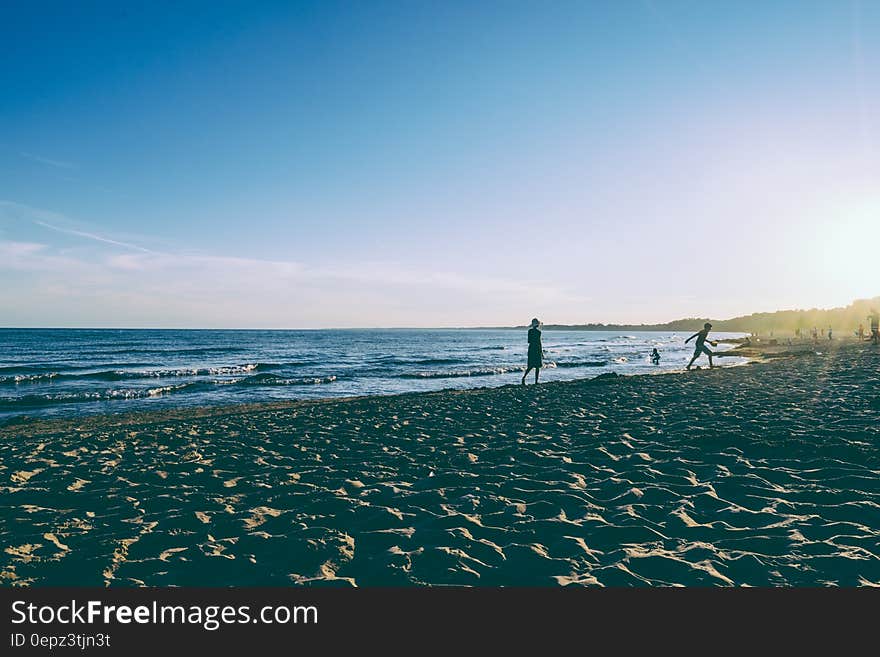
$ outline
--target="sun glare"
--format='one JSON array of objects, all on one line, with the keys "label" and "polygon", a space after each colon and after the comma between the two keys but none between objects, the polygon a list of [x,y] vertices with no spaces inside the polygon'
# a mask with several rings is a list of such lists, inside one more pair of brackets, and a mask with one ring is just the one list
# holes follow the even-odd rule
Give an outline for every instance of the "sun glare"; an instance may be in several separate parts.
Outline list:
[{"label": "sun glare", "polygon": [[821,281],[827,292],[846,300],[862,296],[872,296],[876,294],[878,245],[880,245],[880,199],[871,202],[829,212],[815,222],[804,224],[804,229],[811,232],[800,241],[805,247],[800,254],[794,254],[799,263],[798,267],[807,269],[814,280]]}]

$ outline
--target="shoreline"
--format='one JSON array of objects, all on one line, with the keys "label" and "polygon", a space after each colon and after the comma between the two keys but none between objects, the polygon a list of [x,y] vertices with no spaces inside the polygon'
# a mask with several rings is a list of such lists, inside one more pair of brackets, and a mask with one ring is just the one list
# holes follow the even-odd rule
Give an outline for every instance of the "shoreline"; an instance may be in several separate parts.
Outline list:
[{"label": "shoreline", "polygon": [[[303,399],[196,406],[185,406],[164,409],[120,411],[109,413],[93,413],[70,417],[48,418],[32,417],[25,415],[12,418],[0,424],[0,439],[17,432],[32,435],[53,432],[56,428],[77,431],[77,425],[86,424],[98,427],[124,426],[142,422],[147,423],[234,415],[253,412],[299,408],[305,406],[348,402],[372,399],[388,399],[418,395],[458,394],[521,387],[516,384],[505,384],[498,386],[479,386],[465,389],[445,388],[435,390]],[[810,352],[815,345],[805,342],[792,345],[760,343],[744,346],[742,338],[721,338],[718,343],[740,345],[715,356],[719,358],[732,357],[746,358],[747,362],[736,365],[722,365],[712,369],[729,369],[754,365],[780,358],[794,358]],[[549,386],[579,384],[597,379],[618,377],[631,378],[680,375],[689,373],[683,369],[623,374],[608,372],[594,376],[568,380],[542,382],[539,386]],[[842,336],[833,343],[834,348],[851,344],[858,344],[857,340]],[[693,370],[708,369],[703,359]],[[534,385],[528,382],[527,387]]]},{"label": "shoreline", "polygon": [[[39,336],[21,336],[21,346],[12,349],[0,375],[0,426],[19,426],[24,423],[126,413],[248,404],[305,399],[320,399],[479,387],[495,387],[517,383],[526,363],[521,337],[510,332],[484,335],[470,332],[459,338],[420,332],[412,338],[388,336],[373,338],[358,334],[344,338],[324,333],[313,339],[231,338],[213,334],[207,337],[138,338],[136,334],[120,334],[98,340],[94,352],[71,357],[64,355],[83,340],[92,341],[92,336],[72,334],[54,342]],[[547,343],[542,382],[588,378],[604,372],[643,373],[680,369],[690,355],[680,336],[644,334],[638,336],[606,333],[590,339],[568,333]],[[647,355],[653,344],[665,354],[661,363],[651,363]],[[52,355],[59,355],[60,363],[54,363]],[[718,339],[738,337],[726,334]]]},{"label": "shoreline", "polygon": [[[431,396],[451,394],[466,394],[497,390],[522,389],[522,384],[504,384],[496,386],[481,386],[461,389],[445,388],[435,390],[303,399],[196,406],[185,406],[164,409],[120,411],[113,413],[97,413],[71,417],[45,418],[22,416],[10,419],[4,424],[0,424],[0,440],[10,434],[19,433],[31,436],[64,431],[83,431],[78,425],[88,424],[90,428],[101,428],[160,423],[168,421],[232,416],[254,412],[294,409],[311,406],[372,400],[391,400],[416,396]],[[584,384],[598,379],[631,378],[687,375],[688,371],[684,369],[626,374],[607,372],[590,377],[566,380],[539,382],[538,387]],[[742,364],[715,366],[712,370],[733,369],[765,362],[767,358],[758,347],[740,351],[734,348],[717,357],[742,357],[750,359]],[[709,370],[704,361],[692,371]],[[725,339],[718,342],[736,343],[737,339]],[[535,384],[527,383],[525,388],[530,388]],[[794,358],[797,354],[782,354]]]},{"label": "shoreline", "polygon": [[[111,413],[96,413],[79,416],[44,419],[38,417],[20,416],[0,425],[0,439],[18,431],[27,435],[39,435],[60,430],[78,431],[77,425],[86,424],[99,428],[158,423],[166,421],[231,416],[255,412],[301,408],[305,406],[355,402],[365,400],[393,399],[403,397],[477,393],[490,390],[517,389],[523,387],[516,384],[505,384],[498,386],[481,386],[463,389],[445,388],[436,390],[288,400],[195,406],[184,406],[166,409],[122,411]],[[811,352],[813,344],[781,345],[756,344],[743,347],[743,338],[723,338],[718,343],[741,345],[717,354],[716,358],[735,357],[747,358],[747,363],[717,366],[711,370],[732,369],[755,365],[781,358],[794,358]],[[541,382],[538,387],[575,385],[599,379],[655,377],[685,375],[690,372],[683,369],[627,374],[608,372],[594,376],[568,380]],[[857,344],[857,341],[842,338],[833,346],[837,347],[849,344]],[[704,359],[692,371],[709,370]],[[526,387],[532,387],[533,383],[527,383]]]}]

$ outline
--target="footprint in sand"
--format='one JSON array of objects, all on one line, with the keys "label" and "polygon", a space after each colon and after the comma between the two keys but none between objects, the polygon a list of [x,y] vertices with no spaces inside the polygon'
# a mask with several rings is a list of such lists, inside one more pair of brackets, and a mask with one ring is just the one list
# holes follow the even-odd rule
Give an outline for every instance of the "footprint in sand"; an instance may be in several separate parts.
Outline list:
[{"label": "footprint in sand", "polygon": [[265,523],[269,517],[279,517],[284,511],[264,506],[260,506],[250,510],[252,514],[250,518],[245,518],[243,521],[246,529],[253,529]]},{"label": "footprint in sand", "polygon": [[42,468],[38,468],[31,471],[27,471],[23,470],[16,472],[11,476],[11,480],[15,483],[21,484],[25,483],[34,476],[38,474],[44,470]]}]

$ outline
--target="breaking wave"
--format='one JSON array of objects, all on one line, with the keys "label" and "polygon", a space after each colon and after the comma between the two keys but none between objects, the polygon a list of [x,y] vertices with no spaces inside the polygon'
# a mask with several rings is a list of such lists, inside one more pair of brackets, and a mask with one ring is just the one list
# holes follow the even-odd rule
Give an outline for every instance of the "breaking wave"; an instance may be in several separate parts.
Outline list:
[{"label": "breaking wave", "polygon": [[523,368],[519,366],[501,366],[499,367],[489,367],[464,370],[434,371],[427,371],[411,373],[403,373],[398,375],[398,378],[411,379],[455,378],[464,377],[492,376],[517,371],[521,371]]},{"label": "breaking wave", "polygon": [[70,373],[63,374],[56,372],[52,372],[32,374],[23,374],[0,376],[0,385],[13,385],[25,383],[43,383],[58,380],[94,380],[114,382],[118,381],[144,379],[228,375],[240,375],[272,369],[283,366],[280,364],[268,363],[257,363],[240,365],[196,368],[176,368],[134,371],[117,369],[92,372]]},{"label": "breaking wave", "polygon": [[272,374],[259,374],[242,379],[234,382],[235,384],[246,385],[292,386],[299,385],[316,385],[332,383],[337,380],[337,376],[333,375],[320,377],[308,377],[292,378],[282,377]]}]

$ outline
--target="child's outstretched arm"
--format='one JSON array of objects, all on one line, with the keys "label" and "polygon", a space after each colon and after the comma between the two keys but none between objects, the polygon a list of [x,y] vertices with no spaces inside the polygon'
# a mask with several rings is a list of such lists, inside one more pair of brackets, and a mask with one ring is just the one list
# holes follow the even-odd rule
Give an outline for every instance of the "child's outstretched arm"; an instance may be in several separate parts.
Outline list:
[{"label": "child's outstretched arm", "polygon": [[685,340],[685,344],[686,344],[699,335],[699,331],[698,333],[696,333]]}]

